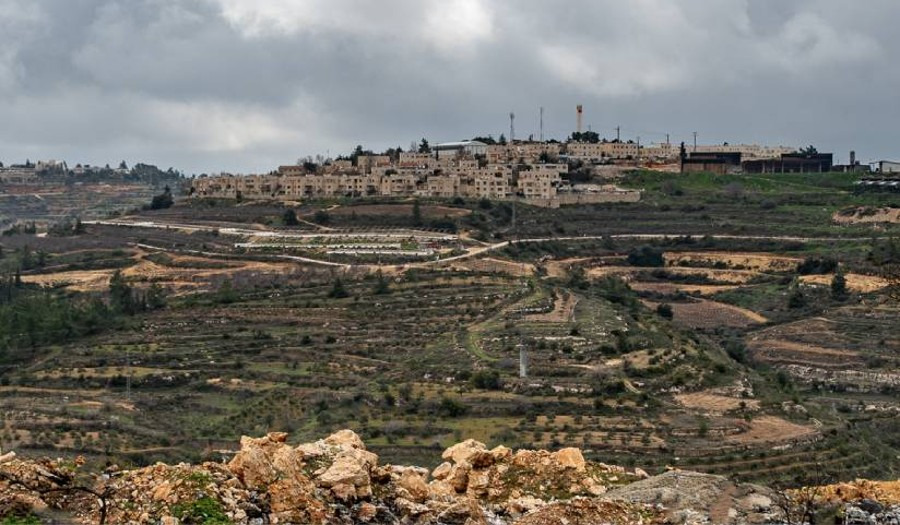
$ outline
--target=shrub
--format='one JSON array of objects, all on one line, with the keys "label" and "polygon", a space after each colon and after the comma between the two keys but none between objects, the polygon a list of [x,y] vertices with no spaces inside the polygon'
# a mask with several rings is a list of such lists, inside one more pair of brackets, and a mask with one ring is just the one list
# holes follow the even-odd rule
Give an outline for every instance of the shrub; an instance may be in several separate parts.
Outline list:
[{"label": "shrub", "polygon": [[821,274],[827,274],[835,271],[837,267],[837,261],[830,257],[817,258],[815,257],[806,257],[804,261],[798,264],[797,271],[800,275]]},{"label": "shrub", "polygon": [[300,224],[295,212],[293,209],[287,209],[283,215],[283,224],[286,226],[297,226]]},{"label": "shrub", "polygon": [[473,386],[480,389],[489,390],[499,390],[502,386],[502,382],[498,371],[492,370],[481,370],[473,373],[471,380]]},{"label": "shrub", "polygon": [[322,210],[317,210],[314,215],[314,221],[319,224],[328,224],[331,220],[330,215],[326,211]]},{"label": "shrub", "polygon": [[834,277],[832,278],[831,285],[831,294],[833,299],[839,301],[847,300],[848,292],[846,280],[844,273],[840,266],[838,265],[835,271]]},{"label": "shrub", "polygon": [[328,297],[333,298],[345,298],[349,296],[349,294],[345,288],[340,278],[336,278],[333,283],[332,288],[329,292]]},{"label": "shrub", "polygon": [[469,411],[469,407],[457,399],[450,398],[445,396],[441,400],[438,411],[442,416],[451,417],[458,417],[464,415]]},{"label": "shrub", "polygon": [[10,515],[0,519],[0,525],[41,525],[42,521],[36,516],[32,514],[22,516],[14,516]]},{"label": "shrub", "polygon": [[674,313],[671,305],[667,303],[662,303],[657,306],[656,310],[657,314],[666,319],[670,319],[670,320],[674,317]]},{"label": "shrub", "polygon": [[627,258],[627,262],[633,266],[660,267],[665,265],[663,250],[655,247],[645,245],[630,251]]},{"label": "shrub", "polygon": [[231,523],[224,511],[222,505],[215,499],[208,497],[204,497],[190,503],[174,505],[172,508],[173,516],[179,518],[180,522],[186,525],[230,525]]}]

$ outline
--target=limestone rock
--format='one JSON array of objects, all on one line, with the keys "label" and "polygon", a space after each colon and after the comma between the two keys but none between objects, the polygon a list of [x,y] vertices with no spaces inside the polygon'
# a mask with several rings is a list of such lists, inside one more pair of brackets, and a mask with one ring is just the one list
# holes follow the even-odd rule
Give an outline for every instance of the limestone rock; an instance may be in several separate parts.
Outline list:
[{"label": "limestone rock", "polygon": [[572,468],[579,472],[583,472],[585,469],[585,460],[580,449],[574,448],[564,448],[555,453],[557,463],[566,468]]},{"label": "limestone rock", "polygon": [[451,460],[455,463],[467,462],[471,465],[480,467],[482,463],[487,463],[484,467],[493,462],[493,458],[487,450],[484,444],[473,439],[469,439],[450,447],[443,452],[442,458],[446,460]]},{"label": "limestone rock", "polygon": [[376,506],[367,502],[365,502],[360,504],[357,510],[356,515],[357,519],[361,522],[366,523],[370,522],[377,517],[378,510]]},{"label": "limestone rock", "polygon": [[447,462],[443,462],[434,469],[431,474],[433,478],[440,480],[446,479],[450,475],[452,467],[451,463]]},{"label": "limestone rock", "polygon": [[0,464],[5,463],[12,460],[16,457],[16,453],[13,451],[8,452],[4,454],[2,453],[2,449],[0,449]]},{"label": "limestone rock", "polygon": [[[365,450],[357,448],[346,448],[337,453],[332,464],[316,479],[322,487],[331,488],[335,495],[342,499],[367,498],[372,494],[370,472],[377,464],[377,456]],[[354,490],[352,494],[347,487],[353,487]],[[338,490],[333,489],[337,486]]]},{"label": "limestone rock", "polygon": [[419,503],[425,502],[429,495],[429,487],[424,478],[418,473],[411,469],[403,472],[398,482],[399,487],[407,491],[412,501]]},{"label": "limestone rock", "polygon": [[365,444],[359,436],[353,431],[348,429],[344,429],[334,433],[323,440],[326,444],[343,448],[346,447],[363,450],[366,450]]},{"label": "limestone rock", "polygon": [[277,471],[273,463],[273,459],[276,452],[283,448],[290,449],[285,443],[287,434],[274,432],[262,438],[253,438],[245,436],[241,438],[241,449],[228,465],[229,470],[245,484],[250,487],[263,487],[274,481],[277,476]]},{"label": "limestone rock", "polygon": [[512,450],[502,445],[498,445],[498,446],[490,450],[490,453],[493,458],[494,462],[498,462],[503,461],[509,458],[512,454]]},{"label": "limestone rock", "polygon": [[512,515],[519,515],[530,512],[547,504],[545,501],[539,498],[532,496],[521,496],[508,501],[505,508],[508,513]]},{"label": "limestone rock", "polygon": [[454,487],[444,480],[435,480],[428,485],[429,491],[429,499],[440,501],[446,501],[454,499],[457,495],[457,492]]},{"label": "limestone rock", "polygon": [[446,478],[451,487],[457,492],[465,492],[469,483],[469,474],[472,469],[471,465],[465,461],[453,465],[447,478]]}]

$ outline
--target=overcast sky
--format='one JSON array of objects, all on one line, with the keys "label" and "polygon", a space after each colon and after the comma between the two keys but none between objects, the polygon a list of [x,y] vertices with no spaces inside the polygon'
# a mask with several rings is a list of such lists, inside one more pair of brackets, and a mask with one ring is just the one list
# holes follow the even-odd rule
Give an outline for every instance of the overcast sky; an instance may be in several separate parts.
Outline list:
[{"label": "overcast sky", "polygon": [[585,105],[585,125],[611,138],[619,124],[623,137],[647,142],[692,140],[691,132],[698,131],[701,143],[813,144],[844,162],[853,148],[863,161],[900,157],[900,40],[896,33],[900,10],[898,0],[568,0],[564,2],[509,0],[0,0],[0,162],[53,159],[92,164],[145,161],[190,172],[263,172],[306,155],[348,153],[357,143],[378,150],[426,137],[433,142],[508,132],[510,110],[516,113],[516,137],[538,136],[539,107],[545,107],[545,137],[564,139],[575,127],[575,104]]}]

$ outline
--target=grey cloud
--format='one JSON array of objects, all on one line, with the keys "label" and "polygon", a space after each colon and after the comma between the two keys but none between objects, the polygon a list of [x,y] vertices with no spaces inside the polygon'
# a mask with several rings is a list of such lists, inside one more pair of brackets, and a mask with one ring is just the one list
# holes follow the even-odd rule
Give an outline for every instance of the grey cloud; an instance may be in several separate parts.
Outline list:
[{"label": "grey cloud", "polygon": [[443,2],[334,0],[0,0],[0,151],[0,161],[51,157],[90,163],[145,160],[195,171],[261,171],[308,154],[345,152],[358,143],[377,148],[408,144],[424,135],[433,140],[454,140],[478,134],[507,132],[509,111],[515,111],[518,137],[538,133],[538,106],[546,107],[545,135],[563,138],[574,126],[574,104],[583,103],[592,128],[608,135],[620,124],[627,138],[687,140],[695,129],[705,142],[812,143],[845,156],[844,150],[856,148],[864,159],[900,156],[891,130],[900,110],[894,100],[898,76],[895,66],[900,44],[892,35],[900,5],[888,0],[873,0],[852,5],[836,0],[635,0],[630,2],[578,0],[554,4],[541,1],[448,0]]}]

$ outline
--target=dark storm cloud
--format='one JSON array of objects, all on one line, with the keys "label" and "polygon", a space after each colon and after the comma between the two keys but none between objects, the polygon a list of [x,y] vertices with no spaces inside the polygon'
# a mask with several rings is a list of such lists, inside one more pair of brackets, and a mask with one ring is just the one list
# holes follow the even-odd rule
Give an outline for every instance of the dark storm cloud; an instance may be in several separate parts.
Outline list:
[{"label": "dark storm cloud", "polygon": [[890,0],[850,4],[836,0],[663,0],[546,2],[469,0],[417,1],[301,0],[0,0],[0,160],[63,158],[71,162],[99,163],[144,160],[191,171],[261,171],[308,154],[344,152],[359,143],[376,148],[408,144],[424,135],[433,140],[453,140],[484,133],[508,132],[508,113],[515,110],[518,137],[538,133],[538,107],[546,107],[545,135],[563,138],[573,127],[575,103],[585,104],[587,122],[609,137],[618,124],[627,138],[687,140],[696,129],[704,142],[812,143],[846,157],[845,149],[856,148],[864,159],[900,156],[891,126],[900,116],[895,98],[900,41],[891,36],[900,5]]}]

